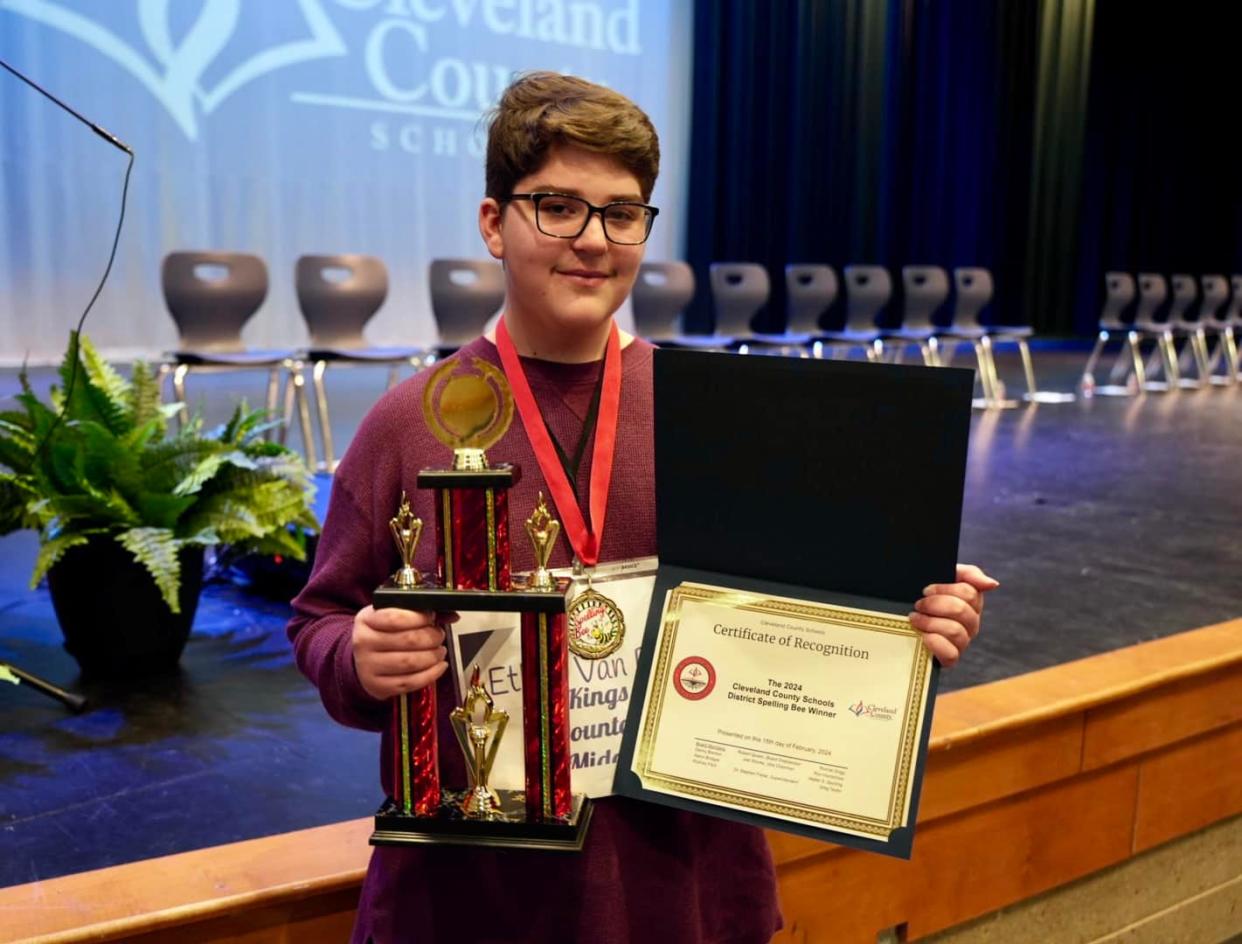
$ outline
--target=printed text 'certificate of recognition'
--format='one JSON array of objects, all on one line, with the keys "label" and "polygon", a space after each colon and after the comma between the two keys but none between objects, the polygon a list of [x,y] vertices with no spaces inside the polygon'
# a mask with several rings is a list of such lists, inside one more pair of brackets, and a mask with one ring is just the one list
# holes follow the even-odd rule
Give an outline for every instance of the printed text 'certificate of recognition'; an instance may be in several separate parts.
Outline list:
[{"label": "printed text 'certificate of recognition'", "polygon": [[667,593],[631,767],[645,789],[884,842],[893,831],[907,825],[917,764],[918,743],[928,705],[931,658],[905,617],[684,582]]}]

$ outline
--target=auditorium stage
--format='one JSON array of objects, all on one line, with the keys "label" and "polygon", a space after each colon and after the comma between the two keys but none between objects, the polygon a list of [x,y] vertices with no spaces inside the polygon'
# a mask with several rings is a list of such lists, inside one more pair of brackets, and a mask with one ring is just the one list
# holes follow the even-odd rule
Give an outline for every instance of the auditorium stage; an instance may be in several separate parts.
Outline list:
[{"label": "auditorium stage", "polygon": [[[1216,388],[1131,399],[1101,399],[974,415],[960,558],[981,563],[1003,583],[989,602],[984,633],[961,666],[942,675],[942,692],[957,691],[1242,616],[1241,441],[1242,390]],[[0,888],[125,862],[364,817],[378,803],[376,737],[339,728],[326,717],[313,690],[294,669],[282,631],[288,608],[222,583],[207,587],[180,675],[135,689],[88,688],[96,709],[78,718],[31,691],[0,685],[0,825],[6,854],[0,861]],[[74,663],[62,649],[46,591],[25,589],[35,545],[29,534],[0,539],[0,657],[62,683],[74,682]],[[345,443],[365,404],[383,385],[383,373],[357,370],[331,375],[337,444]],[[1078,350],[1039,350],[1040,386],[1071,390],[1086,355]],[[210,410],[224,412],[225,377],[191,378],[191,391],[206,391]],[[1004,351],[1002,367],[1012,390],[1020,388],[1016,358]],[[257,378],[247,392],[258,401],[263,385]],[[0,380],[4,393],[15,384],[8,372]],[[329,480],[320,477],[323,505]]]}]

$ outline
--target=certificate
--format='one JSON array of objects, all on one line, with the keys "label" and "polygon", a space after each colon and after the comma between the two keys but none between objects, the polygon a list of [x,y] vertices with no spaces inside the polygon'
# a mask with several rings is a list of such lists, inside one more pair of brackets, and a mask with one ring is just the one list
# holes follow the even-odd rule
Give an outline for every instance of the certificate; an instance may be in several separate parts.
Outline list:
[{"label": "certificate", "polygon": [[746,357],[657,349],[654,355],[656,514],[659,560],[613,790],[621,795],[900,857],[911,856],[938,669],[905,616],[927,584],[954,580],[971,412],[972,374],[962,370],[781,357]]},{"label": "certificate", "polygon": [[782,821],[825,833],[823,839],[846,835],[885,842],[909,824],[922,737],[929,710],[932,661],[908,619],[896,615],[683,581],[666,593],[631,765],[643,790]]}]

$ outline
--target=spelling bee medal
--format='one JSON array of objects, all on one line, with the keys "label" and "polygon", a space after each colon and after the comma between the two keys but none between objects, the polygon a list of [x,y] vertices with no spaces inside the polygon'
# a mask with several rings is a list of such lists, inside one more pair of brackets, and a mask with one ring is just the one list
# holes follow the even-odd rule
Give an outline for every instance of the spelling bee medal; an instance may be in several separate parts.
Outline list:
[{"label": "spelling bee medal", "polygon": [[615,652],[621,645],[625,632],[624,616],[614,601],[593,589],[588,581],[587,589],[574,597],[567,610],[569,648],[576,655],[582,658],[592,660],[603,658]]}]

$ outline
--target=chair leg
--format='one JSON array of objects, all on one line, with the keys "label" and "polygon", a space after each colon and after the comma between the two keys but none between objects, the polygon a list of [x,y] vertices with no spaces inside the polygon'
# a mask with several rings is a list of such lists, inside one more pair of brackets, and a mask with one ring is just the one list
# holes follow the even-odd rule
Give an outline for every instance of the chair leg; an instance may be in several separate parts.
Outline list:
[{"label": "chair leg", "polygon": [[998,369],[996,364],[993,340],[990,336],[985,335],[982,339],[982,344],[986,357],[986,364],[992,389],[992,404],[995,408],[1002,409],[1012,408],[1017,406],[1016,402],[1005,398],[1005,388],[999,377]]},{"label": "chair leg", "polygon": [[885,352],[883,341],[877,338],[864,347],[865,354],[869,362],[878,363],[882,361]]},{"label": "chair leg", "polygon": [[1225,330],[1222,339],[1225,346],[1225,362],[1227,383],[1234,385],[1239,380],[1239,353],[1232,325]]},{"label": "chair leg", "polygon": [[[1144,373],[1147,378],[1144,385],[1148,390],[1161,390],[1167,385],[1167,364],[1164,354],[1163,343],[1162,339],[1157,339],[1155,346],[1144,363]],[[1163,381],[1153,379],[1161,375],[1165,376]]]},{"label": "chair leg", "polygon": [[283,365],[285,373],[285,379],[281,396],[281,422],[279,428],[278,439],[279,445],[287,445],[288,439],[288,433],[292,423],[296,393],[296,384],[295,377],[302,369],[301,362],[291,359],[286,359]]},{"label": "chair leg", "polygon": [[1034,400],[1038,391],[1036,384],[1032,358],[1028,343],[1025,338],[1019,337],[1017,341],[1019,348],[1027,390],[1028,399]]},{"label": "chair leg", "polygon": [[1123,384],[1130,375],[1133,369],[1132,356],[1128,339],[1133,332],[1127,332],[1126,338],[1120,346],[1109,372],[1109,385]]},{"label": "chair leg", "polygon": [[390,365],[388,373],[388,380],[386,389],[391,390],[396,386],[399,379],[399,365]]},{"label": "chair leg", "polygon": [[314,363],[312,371],[312,378],[315,391],[316,402],[321,438],[324,449],[324,459],[321,468],[330,473],[334,472],[336,464],[331,431],[325,383],[323,378],[327,367],[327,362],[321,360]]},{"label": "chair leg", "polygon": [[1209,383],[1210,372],[1208,368],[1208,350],[1206,332],[1200,327],[1195,330],[1191,337],[1192,346],[1194,353],[1198,378],[1201,383]]},{"label": "chair leg", "polygon": [[987,337],[972,341],[972,346],[976,359],[978,377],[983,393],[983,397],[972,402],[973,406],[989,409],[996,405],[999,399],[992,385],[992,369],[989,364],[990,348],[983,343],[988,340]]},{"label": "chair leg", "polygon": [[1141,341],[1138,332],[1132,330],[1127,333],[1127,343],[1130,351],[1135,378],[1140,391],[1145,390],[1147,385],[1147,378],[1146,371],[1141,354]]},{"label": "chair leg", "polygon": [[[266,393],[266,411],[268,420],[273,420],[277,417],[280,366],[275,366],[270,369]],[[274,428],[268,430],[264,438],[270,442],[278,435]]]},{"label": "chair leg", "polygon": [[1170,388],[1174,388],[1180,385],[1181,376],[1178,367],[1176,349],[1172,333],[1167,330],[1162,333],[1160,341],[1165,356],[1168,373],[1167,375]]},{"label": "chair leg", "polygon": [[1124,384],[1132,369],[1131,352],[1124,340],[1119,347],[1105,378],[1108,382],[1101,384],[1096,383],[1095,371],[1107,349],[1107,343],[1115,338],[1109,329],[1100,329],[1095,346],[1084,370],[1079,386],[1080,391],[1084,397],[1101,396],[1131,396],[1135,392]]},{"label": "chair leg", "polygon": [[1207,363],[1209,379],[1214,383],[1221,382],[1214,376],[1220,362],[1224,347],[1223,331],[1217,338],[1217,345],[1213,348],[1206,348],[1209,354],[1208,365]]},{"label": "chair leg", "polygon": [[1109,330],[1101,329],[1097,335],[1097,339],[1083,371],[1081,385],[1085,388],[1094,386],[1094,369],[1110,337]]},{"label": "chair leg", "polygon": [[1027,387],[1027,393],[1023,396],[1028,403],[1043,403],[1048,404],[1073,402],[1076,398],[1074,394],[1066,392],[1044,391],[1039,390],[1036,382],[1033,364],[1033,359],[1027,339],[1019,337],[1017,341],[1022,360]]},{"label": "chair leg", "polygon": [[164,384],[166,377],[172,372],[172,365],[166,363],[162,363],[158,366],[157,373],[157,389],[159,393],[160,402],[164,402]]},{"label": "chair leg", "polygon": [[930,340],[928,341],[919,341],[920,354],[925,366],[932,367],[938,366],[938,360],[937,353]]},{"label": "chair leg", "polygon": [[[1191,338],[1188,338],[1188,342],[1177,353],[1177,359],[1179,374],[1184,377],[1190,368],[1192,357],[1197,356],[1197,351]],[[1174,348],[1176,352],[1176,338],[1174,341]]]},{"label": "chair leg", "polygon": [[182,404],[182,409],[177,413],[179,431],[184,428],[189,409],[185,385],[185,378],[189,371],[189,365],[183,364],[178,364],[173,373],[173,388],[177,401]]},{"label": "chair leg", "polygon": [[292,377],[294,392],[299,418],[299,422],[303,443],[304,456],[308,467],[314,471],[318,466],[315,444],[305,386],[305,374],[304,365],[299,362],[296,366],[296,370]]},{"label": "chair leg", "polygon": [[1177,338],[1171,334],[1166,347],[1167,355],[1175,365],[1178,380],[1177,384],[1180,388],[1193,389],[1198,389],[1202,383],[1200,374],[1192,379],[1187,375],[1193,363],[1197,368],[1197,344],[1192,335],[1188,335],[1185,343],[1179,352],[1177,345]]}]

